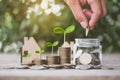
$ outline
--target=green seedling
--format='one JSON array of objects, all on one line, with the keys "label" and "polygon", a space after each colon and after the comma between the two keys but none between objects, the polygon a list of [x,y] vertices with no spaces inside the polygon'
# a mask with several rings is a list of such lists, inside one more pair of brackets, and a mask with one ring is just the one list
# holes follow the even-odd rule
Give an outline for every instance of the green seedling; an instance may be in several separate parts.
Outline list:
[{"label": "green seedling", "polygon": [[51,43],[53,42],[46,42],[46,46],[49,47],[53,48],[52,49],[52,54],[53,56],[53,51],[54,47],[58,45],[59,43],[59,41],[54,41],[56,42]]},{"label": "green seedling", "polygon": [[55,27],[53,31],[55,32],[53,33],[60,34],[64,34],[64,44],[66,40],[66,34],[73,32],[75,30],[75,26],[73,25],[71,25],[65,29],[60,27]]},{"label": "green seedling", "polygon": [[[22,55],[22,57],[27,58],[31,57],[32,55],[27,52],[23,52],[25,53]],[[36,54],[41,54],[45,52],[45,51],[46,50],[43,49],[35,51]]]},{"label": "green seedling", "polygon": [[[45,51],[45,50],[43,47],[41,50],[36,50],[35,53],[40,55],[41,53],[42,55]],[[40,57],[41,60],[41,55]]]},{"label": "green seedling", "polygon": [[35,51],[36,54],[41,54],[45,52],[45,51],[46,50],[43,49]]},{"label": "green seedling", "polygon": [[31,57],[31,54],[23,54],[22,57],[27,58]]}]

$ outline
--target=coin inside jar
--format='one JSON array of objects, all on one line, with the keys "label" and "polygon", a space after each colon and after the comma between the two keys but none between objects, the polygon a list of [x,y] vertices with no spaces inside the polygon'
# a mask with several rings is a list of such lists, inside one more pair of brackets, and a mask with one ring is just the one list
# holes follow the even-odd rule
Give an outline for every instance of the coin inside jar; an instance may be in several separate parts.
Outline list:
[{"label": "coin inside jar", "polygon": [[85,65],[88,64],[92,61],[92,56],[88,53],[84,53],[80,55],[79,59],[80,63]]}]

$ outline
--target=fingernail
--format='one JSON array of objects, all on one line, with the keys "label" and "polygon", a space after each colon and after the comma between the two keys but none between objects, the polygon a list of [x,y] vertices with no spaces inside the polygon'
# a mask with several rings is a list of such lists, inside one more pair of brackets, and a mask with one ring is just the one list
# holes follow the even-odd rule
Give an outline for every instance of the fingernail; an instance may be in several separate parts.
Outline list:
[{"label": "fingernail", "polygon": [[82,22],[80,23],[83,28],[86,28],[87,26],[88,25],[84,22]]},{"label": "fingernail", "polygon": [[89,26],[90,30],[93,30],[94,26],[91,25]]}]

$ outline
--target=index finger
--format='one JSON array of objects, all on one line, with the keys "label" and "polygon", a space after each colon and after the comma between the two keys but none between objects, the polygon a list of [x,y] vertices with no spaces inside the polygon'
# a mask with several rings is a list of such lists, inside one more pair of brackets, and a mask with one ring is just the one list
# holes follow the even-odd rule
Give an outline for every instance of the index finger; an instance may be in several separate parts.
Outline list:
[{"label": "index finger", "polygon": [[72,12],[75,17],[76,20],[80,23],[81,23],[82,27],[85,28],[88,26],[88,21],[85,15],[84,14],[80,3],[79,0],[64,0],[69,6]]},{"label": "index finger", "polygon": [[93,29],[95,25],[100,18],[101,14],[101,4],[100,0],[88,0],[88,4],[90,5],[92,11],[92,15],[89,22],[90,29]]}]

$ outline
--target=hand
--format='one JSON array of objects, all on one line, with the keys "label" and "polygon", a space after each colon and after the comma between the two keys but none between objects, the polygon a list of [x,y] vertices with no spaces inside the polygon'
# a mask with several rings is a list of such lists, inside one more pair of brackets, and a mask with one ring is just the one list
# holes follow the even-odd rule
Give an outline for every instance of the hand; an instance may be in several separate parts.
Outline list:
[{"label": "hand", "polygon": [[[83,28],[90,28],[90,30],[92,30],[97,22],[101,17],[105,16],[107,12],[106,9],[106,4],[105,0],[64,0],[70,8],[72,12],[75,17],[76,20],[81,24]],[[89,7],[92,9],[83,9],[82,7],[87,4],[91,6]],[[89,21],[87,17],[91,18],[89,19]]]}]

